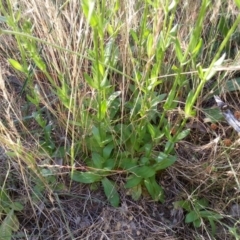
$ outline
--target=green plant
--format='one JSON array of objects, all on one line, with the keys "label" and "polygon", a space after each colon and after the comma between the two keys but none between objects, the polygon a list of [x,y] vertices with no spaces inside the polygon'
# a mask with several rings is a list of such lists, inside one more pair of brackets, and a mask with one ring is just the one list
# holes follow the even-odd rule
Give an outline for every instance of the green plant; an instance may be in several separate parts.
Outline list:
[{"label": "green plant", "polygon": [[[171,166],[176,160],[174,145],[189,134],[189,130],[184,128],[187,119],[196,115],[194,105],[204,85],[217,72],[214,68],[222,63],[225,56],[222,52],[239,22],[239,17],[233,22],[232,27],[224,31],[224,38],[216,51],[213,60],[208,62],[209,68],[205,70],[198,61],[202,56],[203,41],[201,37],[206,14],[211,5],[211,1],[205,0],[201,4],[196,22],[190,31],[190,35],[184,52],[181,44],[181,40],[177,34],[179,26],[174,22],[179,2],[175,0],[171,3],[162,4],[157,1],[146,1],[140,10],[142,16],[137,29],[130,29],[129,50],[128,55],[133,68],[130,74],[123,71],[120,61],[120,53],[117,46],[117,37],[121,33],[124,22],[113,20],[119,9],[119,1],[111,2],[113,11],[109,11],[106,7],[106,1],[81,1],[81,7],[87,21],[87,31],[92,33],[92,41],[84,56],[76,52],[51,44],[51,46],[90,61],[90,72],[84,72],[82,80],[88,84],[94,94],[81,100],[81,111],[77,109],[79,100],[79,89],[63,74],[58,71],[58,81],[54,81],[45,62],[40,53],[38,43],[48,44],[44,40],[34,37],[33,26],[30,21],[24,21],[21,17],[20,11],[7,13],[5,10],[6,22],[12,31],[2,29],[2,33],[14,35],[18,44],[21,56],[21,60],[9,59],[9,63],[17,70],[23,73],[28,81],[28,86],[31,91],[27,93],[27,98],[37,109],[32,115],[42,130],[40,146],[51,157],[56,153],[57,148],[52,137],[52,125],[47,122],[41,111],[42,96],[31,83],[33,71],[28,69],[31,61],[42,72],[51,86],[50,90],[55,94],[62,104],[62,111],[67,112],[66,123],[66,130],[71,136],[70,163],[72,167],[71,178],[76,181],[87,183],[101,182],[104,188],[105,193],[113,206],[117,206],[119,202],[116,184],[113,179],[114,174],[123,173],[127,176],[125,187],[130,190],[134,199],[141,197],[142,187],[146,188],[153,199],[157,201],[164,201],[163,189],[158,183],[156,176],[159,172]],[[80,144],[85,147],[85,171],[74,170],[74,160],[78,153]],[[186,99],[184,110],[180,111],[177,121],[169,121],[169,112],[175,110],[182,98]],[[197,75],[193,80],[193,90],[183,73],[193,68],[197,70]],[[166,56],[170,50],[177,56],[172,63],[166,61]],[[174,72],[173,77],[168,79],[160,76],[170,71]],[[163,11],[163,18],[160,23],[157,14],[160,7]],[[110,80],[114,74],[119,76],[115,79],[124,80],[120,83]],[[86,133],[83,138],[75,136],[80,132]],[[150,13],[153,17],[151,22],[147,21]]]},{"label": "green plant", "polygon": [[[87,101],[82,113],[84,121],[80,125],[88,133],[85,139],[87,149],[86,164],[86,172],[74,171],[71,176],[73,180],[86,183],[102,182],[105,193],[113,206],[117,206],[119,202],[116,185],[110,176],[123,172],[127,174],[125,186],[136,201],[141,195],[143,186],[155,201],[164,201],[164,195],[163,189],[157,182],[156,175],[173,164],[177,160],[174,151],[174,145],[189,134],[189,130],[184,128],[187,118],[195,115],[194,105],[204,85],[216,72],[213,67],[221,64],[225,55],[219,57],[222,50],[240,19],[235,20],[234,25],[224,39],[209,67],[206,71],[196,62],[201,53],[202,42],[200,37],[205,15],[212,2],[204,0],[202,4],[196,24],[193,29],[186,51],[182,51],[180,42],[176,33],[178,28],[173,22],[178,4],[174,2],[168,6],[162,6],[164,10],[164,17],[163,26],[160,31],[157,17],[152,20],[152,28],[148,27],[147,14],[151,11],[157,11],[160,4],[154,1],[150,5],[146,3],[143,8],[141,21],[137,30],[130,30],[132,49],[138,50],[139,55],[131,54],[131,61],[134,62],[132,76],[126,76],[130,79],[129,88],[120,92],[115,90],[116,86],[109,80],[112,73],[116,72],[117,62],[112,60],[119,58],[119,52],[115,50],[115,39],[120,27],[116,27],[116,32],[110,32],[110,40],[113,51],[109,58],[109,44],[104,43],[106,29],[112,29],[112,22],[109,13],[104,7],[104,2],[95,5],[95,1],[83,1],[82,6],[85,16],[93,33],[93,49],[88,50],[92,60],[91,69],[91,76],[85,72],[84,76],[86,81],[96,93],[94,97]],[[166,82],[158,77],[162,72],[164,57],[173,44],[177,59],[171,68],[175,73],[174,79],[169,80],[170,90],[166,95]],[[168,113],[177,107],[179,99],[186,93],[185,88],[188,94],[183,115],[174,122],[168,121]],[[201,80],[193,90],[188,89],[189,84],[181,73],[187,70],[191,65],[198,69],[198,76]],[[89,103],[96,112],[89,114]],[[125,78],[124,72],[120,74],[119,78]],[[176,131],[172,134],[173,126]],[[162,149],[156,152],[157,147]],[[141,60],[146,57],[146,61]]]},{"label": "green plant", "polygon": [[232,227],[229,227],[229,231],[231,235],[235,237],[236,240],[239,240],[240,239],[239,228],[236,226]]},{"label": "green plant", "polygon": [[208,210],[208,206],[209,204],[207,200],[203,198],[201,199],[196,199],[186,200],[176,201],[174,204],[174,208],[179,209],[177,208],[181,208],[188,212],[187,213],[185,217],[185,223],[192,223],[194,227],[198,228],[201,227],[206,220],[210,223],[211,227],[211,231],[212,235],[215,235],[216,231],[216,222],[223,218],[223,216],[211,210]]},{"label": "green plant", "polygon": [[16,211],[20,211],[23,209],[23,205],[19,202],[13,202],[7,192],[6,189],[2,188],[0,190],[0,222],[1,220],[0,229],[0,240],[11,240],[12,238],[12,232],[18,231],[19,229],[19,222],[17,217],[15,213]]},{"label": "green plant", "polygon": [[[187,121],[202,122],[202,112],[214,122],[222,119],[219,109],[202,109],[211,104],[211,96],[226,93],[236,102],[233,96],[239,89],[239,80],[237,71],[235,78],[227,76],[233,71],[237,69],[238,59],[231,61],[238,50],[240,17],[235,10],[234,0],[221,4],[220,0],[187,1],[151,0],[120,1],[116,0],[51,1],[41,4],[33,0],[20,0],[18,10],[14,8],[11,0],[0,1],[1,38],[0,55],[2,60],[7,59],[11,67],[10,72],[23,82],[22,94],[26,108],[26,114],[19,105],[19,118],[15,127],[15,120],[1,126],[0,137],[1,143],[8,151],[8,164],[15,169],[14,174],[24,182],[17,184],[25,190],[16,192],[10,199],[17,198],[23,192],[27,194],[31,207],[26,210],[36,216],[35,206],[40,202],[46,207],[40,218],[34,217],[39,234],[54,236],[55,230],[44,226],[54,226],[59,218],[61,233],[72,239],[79,233],[71,228],[79,223],[79,218],[65,213],[69,213],[69,204],[66,208],[65,202],[76,197],[85,200],[77,202],[87,208],[87,201],[94,198],[94,190],[102,186],[105,194],[111,205],[115,207],[119,206],[121,196],[126,192],[135,200],[148,193],[153,200],[163,203],[165,192],[170,189],[165,187],[166,175],[170,174],[176,186],[184,186],[184,191],[188,192],[188,187],[197,185],[202,195],[209,196],[209,201],[222,200],[227,203],[235,185],[238,173],[237,148],[232,155],[233,146],[223,154],[222,147],[217,145],[210,161],[203,162],[208,156],[207,143],[212,137],[212,131],[203,131],[196,137],[194,128],[186,129]],[[196,195],[196,199],[177,202],[175,207],[181,207],[187,211],[185,227],[200,227],[208,232],[206,225],[211,225],[213,235],[220,216]],[[202,155],[199,149],[203,149],[204,158],[195,164],[189,156],[182,156],[189,145],[190,150],[197,151],[195,161]],[[83,197],[84,191],[74,191],[79,185],[68,180],[70,175],[71,180],[90,185],[88,198]],[[10,208],[4,212],[1,221],[15,221]],[[0,171],[11,188],[11,178],[5,176],[5,167],[1,165]],[[211,92],[206,93],[206,84],[213,81]],[[239,237],[235,226],[229,229],[233,236]],[[54,201],[58,203],[53,210],[47,207]],[[225,130],[224,123],[216,133],[220,134]],[[48,213],[57,217],[44,218]],[[69,191],[58,193],[67,186]],[[68,216],[75,220],[74,224],[70,223]],[[168,172],[164,170],[176,163]],[[199,175],[200,181],[192,178]],[[240,6],[239,0],[235,0],[236,5]],[[32,227],[24,226],[27,231]],[[27,236],[20,232],[18,236]],[[171,193],[179,197],[177,192]],[[229,176],[234,172],[234,177]]]},{"label": "green plant", "polygon": [[[140,25],[139,34],[132,30],[131,33],[134,45],[141,49],[147,49],[146,53],[149,60],[143,69],[136,67],[132,76],[130,77],[132,82],[126,93],[128,99],[123,99],[123,92],[119,91],[114,91],[116,87],[108,79],[117,66],[115,59],[119,58],[119,53],[114,44],[117,32],[111,32],[109,43],[105,44],[104,38],[106,29],[112,29],[111,21],[107,20],[109,17],[109,12],[103,7],[104,3],[95,5],[93,1],[83,1],[82,4],[83,11],[93,32],[93,49],[88,51],[92,59],[91,76],[86,73],[84,74],[86,82],[96,91],[96,96],[86,103],[86,108],[82,111],[81,115],[86,117],[82,123],[83,130],[91,132],[85,138],[86,144],[90,153],[86,160],[87,167],[85,172],[74,171],[72,175],[73,180],[85,183],[101,182],[104,188],[105,193],[113,206],[118,206],[119,200],[116,184],[111,178],[111,176],[124,171],[127,175],[125,187],[130,190],[133,198],[138,199],[141,195],[143,185],[155,201],[164,201],[164,195],[162,187],[157,183],[156,174],[160,171],[165,169],[173,164],[177,160],[173,152],[174,144],[188,135],[189,131],[182,129],[185,124],[177,123],[178,132],[174,135],[171,134],[171,125],[167,120],[167,111],[176,107],[176,96],[177,92],[174,86],[168,98],[166,93],[159,94],[156,90],[157,87],[161,88],[162,81],[157,80],[161,70],[159,67],[162,63],[164,57],[164,53],[174,40],[176,29],[170,16],[174,15],[176,4],[170,7],[165,9],[167,18],[171,19],[169,23],[166,20],[164,31],[161,36],[163,41],[156,42],[157,38],[146,26],[147,20],[147,14],[150,9],[146,6],[143,12],[143,18]],[[95,110],[95,114],[88,114],[88,106],[91,102],[91,108]],[[163,145],[163,150],[159,152],[154,150],[159,145]],[[158,107],[162,105],[164,109],[163,112],[159,112]],[[154,28],[157,28],[157,19],[155,19]],[[153,6],[153,10],[157,11],[157,6]],[[132,59],[135,61],[142,61],[139,59]],[[110,55],[109,45],[112,50]],[[122,72],[120,77],[125,77]],[[117,6],[113,9],[117,10]]]}]

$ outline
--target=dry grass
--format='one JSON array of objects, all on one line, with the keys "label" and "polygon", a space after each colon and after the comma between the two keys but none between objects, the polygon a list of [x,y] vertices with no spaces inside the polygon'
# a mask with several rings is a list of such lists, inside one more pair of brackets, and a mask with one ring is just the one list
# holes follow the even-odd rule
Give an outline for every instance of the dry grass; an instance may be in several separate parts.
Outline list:
[{"label": "dry grass", "polygon": [[[109,206],[104,195],[97,184],[92,187],[69,181],[69,175],[73,161],[76,167],[81,167],[86,153],[89,151],[83,142],[75,160],[69,150],[63,158],[50,156],[40,148],[39,127],[34,120],[15,124],[14,120],[31,115],[31,112],[36,110],[34,106],[28,107],[26,96],[17,97],[13,91],[1,86],[3,98],[9,102],[5,113],[7,125],[2,125],[0,134],[1,148],[15,153],[11,158],[1,153],[0,166],[0,181],[9,192],[12,200],[22,202],[25,208],[16,214],[20,223],[19,230],[14,233],[13,239],[147,239],[213,239],[207,224],[196,230],[191,225],[184,223],[184,211],[173,207],[174,202],[185,198],[192,202],[197,198],[204,198],[209,201],[211,210],[221,214],[224,218],[217,226],[216,239],[235,239],[230,233],[228,227],[239,228],[240,215],[232,213],[240,203],[240,166],[238,157],[240,153],[238,138],[228,126],[223,125],[219,132],[210,129],[208,124],[203,123],[207,132],[192,128],[189,137],[174,147],[178,157],[176,163],[157,177],[164,189],[167,198],[163,204],[153,202],[145,191],[141,200],[134,202],[123,188],[124,180],[118,175],[116,180],[121,194],[121,207],[115,208]],[[87,51],[93,44],[93,34],[81,10],[80,1],[44,1],[20,0],[19,5],[23,18],[28,18],[33,24],[35,36],[49,43],[40,45],[41,54],[47,66],[50,78],[35,68],[30,80],[39,87],[41,94],[41,105],[46,108],[55,127],[54,139],[57,145],[70,149],[74,148],[76,143],[84,140],[84,136],[88,134],[91,123],[82,119],[80,114],[87,111],[82,104],[87,98],[89,102],[87,118],[91,113],[91,103],[95,101],[95,91],[88,86],[84,79],[83,72],[90,72],[92,62]],[[129,48],[130,29],[137,29],[143,10],[140,6],[142,2],[124,0],[119,2],[119,11],[112,25],[118,29],[117,44],[120,53],[118,61],[121,71],[112,75],[111,83],[124,93],[122,102],[127,101],[129,88],[132,83],[128,78],[137,68],[133,59],[133,53],[145,62],[146,55],[138,48],[136,53]],[[210,9],[205,19],[203,37],[206,44],[204,50],[206,56],[214,55],[214,51],[209,46],[217,39],[213,28],[219,20],[219,15],[223,10],[234,19],[239,12],[231,0],[224,7],[221,0],[215,0],[214,8]],[[198,16],[199,2],[190,1],[182,1],[177,10],[175,22],[182,25],[178,33],[182,49],[186,49],[190,31]],[[14,35],[0,35],[0,44],[1,74],[6,83],[6,76],[15,75],[23,84],[25,80],[24,76],[9,65],[7,59],[11,58],[21,61]],[[69,85],[70,110],[66,111],[62,102],[53,93],[54,86],[61,86],[61,77]],[[41,174],[41,164],[53,165],[54,173],[57,179],[53,186],[64,186],[59,192],[52,189],[50,184]],[[161,72],[168,79],[172,79],[168,74],[176,60],[173,47],[169,47]],[[219,75],[219,84],[224,84],[230,75],[239,76],[234,67],[234,59],[231,55],[230,64]],[[85,125],[83,133],[69,123],[78,118]],[[45,192],[37,196],[35,188],[38,183],[38,177],[43,180]],[[155,37],[155,41],[162,26],[161,20],[164,16],[163,10],[159,9],[159,21]],[[227,97],[228,102],[238,109],[238,95]],[[201,111],[203,99],[199,99],[197,105],[199,113],[194,121],[201,121]],[[194,72],[188,65],[186,69],[186,77],[196,79]],[[222,140],[227,135],[233,143],[229,146],[225,146]],[[206,58],[201,59],[203,66],[208,66],[211,60]],[[237,39],[230,44],[238,51]],[[109,9],[114,8],[113,1],[109,1]],[[216,143],[216,134],[220,134],[220,138]],[[184,103],[184,94],[180,93],[181,97]],[[106,35],[106,43],[111,39]],[[163,88],[167,89],[168,85],[167,81]],[[50,43],[61,47],[56,48]],[[8,28],[3,23],[2,28]],[[121,118],[125,117],[123,112]]]}]

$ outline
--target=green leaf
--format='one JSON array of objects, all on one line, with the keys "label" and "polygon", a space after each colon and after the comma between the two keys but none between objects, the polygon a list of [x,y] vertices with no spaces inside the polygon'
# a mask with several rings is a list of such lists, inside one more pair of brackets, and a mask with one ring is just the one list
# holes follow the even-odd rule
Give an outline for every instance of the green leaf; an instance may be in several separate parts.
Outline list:
[{"label": "green leaf", "polygon": [[185,112],[186,118],[187,118],[191,117],[195,115],[195,113],[192,108],[194,103],[194,99],[195,91],[193,90],[191,90],[188,94],[185,107]]},{"label": "green leaf", "polygon": [[155,177],[151,177],[151,178],[146,179],[145,178],[144,183],[149,193],[154,201],[159,201],[163,202],[164,200],[164,194],[163,190],[158,184],[155,179]]},{"label": "green leaf", "polygon": [[184,55],[181,48],[180,43],[177,37],[175,40],[175,49],[176,55],[178,59],[179,62],[182,63],[184,59]]},{"label": "green leaf", "polygon": [[212,211],[207,210],[203,210],[199,212],[201,217],[204,218],[206,218],[216,221],[223,218],[223,216],[219,214]]},{"label": "green leaf", "polygon": [[216,233],[216,225],[214,221],[215,220],[213,220],[209,218],[208,219],[211,226],[212,235],[214,236]]},{"label": "green leaf", "polygon": [[187,129],[183,131],[178,134],[176,138],[176,142],[177,142],[183,139],[187,136],[188,136],[189,132],[190,134],[190,129]]},{"label": "green leaf", "polygon": [[95,5],[95,1],[91,0],[83,0],[81,1],[83,12],[84,14],[91,27],[93,27],[93,28],[98,25],[99,20],[96,13],[94,11]]},{"label": "green leaf", "polygon": [[173,9],[175,8],[175,7],[178,3],[179,2],[175,0],[171,0],[173,1],[169,4],[167,11],[169,12]]},{"label": "green leaf", "polygon": [[61,87],[57,87],[57,95],[66,108],[70,109],[68,108],[70,108],[70,104],[69,91],[70,90],[66,82],[62,81],[62,85]]},{"label": "green leaf", "polygon": [[129,158],[123,158],[122,160],[121,158],[120,166],[124,169],[130,171],[134,168],[136,167],[138,159],[136,158],[133,159]]},{"label": "green leaf", "polygon": [[208,202],[205,198],[201,198],[203,199],[196,200],[195,204],[194,202],[195,209],[199,210],[204,209],[207,207],[208,207],[209,203]]},{"label": "green leaf", "polygon": [[149,58],[152,56],[153,52],[153,35],[151,34],[149,34],[147,40],[147,54]]},{"label": "green leaf", "polygon": [[138,185],[130,189],[129,190],[129,194],[131,195],[132,199],[136,201],[139,200],[140,196],[141,197],[142,192],[142,188],[141,184]]},{"label": "green leaf", "polygon": [[87,82],[92,88],[97,89],[98,89],[98,83],[97,83],[86,73],[84,73],[84,77]]},{"label": "green leaf", "polygon": [[176,156],[169,155],[165,156],[165,154],[161,153],[160,153],[156,160],[158,162],[154,165],[154,169],[157,171],[164,169],[165,169],[170,166],[174,164],[177,159]]},{"label": "green leaf", "polygon": [[214,64],[213,66],[214,66],[210,71],[206,72],[207,74],[205,77],[206,80],[208,80],[212,78],[216,73],[217,71],[214,67],[221,65],[225,58],[226,54],[225,52]]},{"label": "green leaf", "polygon": [[132,169],[131,172],[135,173],[137,177],[147,178],[151,177],[155,175],[155,169],[154,171],[153,167],[145,166],[141,166],[143,167],[137,167]]},{"label": "green leaf", "polygon": [[46,71],[46,65],[43,60],[42,60],[40,56],[39,56],[35,53],[33,57],[34,62],[39,69],[44,72]]},{"label": "green leaf", "polygon": [[116,160],[112,158],[109,158],[106,160],[105,161],[102,167],[103,167],[104,170],[110,170],[114,169],[114,168],[116,165]]},{"label": "green leaf", "polygon": [[197,45],[194,49],[192,53],[193,57],[197,56],[201,49],[203,44],[203,41],[201,37]]},{"label": "green leaf", "polygon": [[194,221],[193,222],[194,227],[198,228],[199,227],[202,225],[202,221],[200,217],[199,219],[197,219]]},{"label": "green leaf", "polygon": [[240,10],[240,0],[234,0],[235,2],[235,3]]},{"label": "green leaf", "polygon": [[11,66],[15,68],[17,70],[21,72],[26,73],[26,71],[22,65],[17,61],[13,59],[8,59],[9,62]]},{"label": "green leaf", "polygon": [[165,110],[170,110],[176,107],[177,103],[178,102],[174,101],[176,97],[176,90],[173,88],[172,88],[169,93],[166,101],[163,107]]},{"label": "green leaf", "polygon": [[174,207],[175,209],[182,208],[187,211],[190,212],[192,207],[191,208],[191,204],[190,201],[185,200],[182,200],[174,202]]},{"label": "green leaf", "polygon": [[215,107],[217,108],[214,108],[202,109],[203,112],[206,116],[211,122],[217,122],[223,118],[223,116],[220,110],[218,109],[220,108]]},{"label": "green leaf", "polygon": [[[153,144],[151,143],[147,143],[145,144],[144,145],[141,149],[143,150],[145,154],[144,159],[145,159],[144,161],[144,165],[148,165],[145,163],[149,162],[145,160],[148,159],[149,159],[152,153],[153,148]],[[142,161],[143,157],[141,159],[141,163],[143,163]]]},{"label": "green leaf", "polygon": [[151,100],[151,107],[155,107],[164,100],[167,95],[168,94],[163,93],[165,94],[161,94],[155,97]]},{"label": "green leaf", "polygon": [[156,135],[155,132],[155,128],[151,123],[147,123],[148,132],[149,132],[152,138],[153,139],[154,139]]},{"label": "green leaf", "polygon": [[20,202],[13,202],[13,204],[12,202],[10,206],[13,210],[18,211],[22,211],[24,207],[23,206]]},{"label": "green leaf", "polygon": [[99,169],[102,169],[103,164],[105,161],[105,160],[99,153],[93,152],[92,155],[92,159],[94,164],[94,168],[95,167]]},{"label": "green leaf", "polygon": [[199,214],[195,211],[190,211],[187,215],[186,214],[185,223],[190,223],[195,221],[200,218]]},{"label": "green leaf", "polygon": [[235,78],[228,80],[225,85],[226,86],[222,87],[220,94],[228,92],[238,91],[240,87],[240,78]]},{"label": "green leaf", "polygon": [[102,146],[102,142],[100,134],[99,128],[98,128],[94,126],[93,125],[92,132],[94,137],[97,142],[98,142],[99,146]]},{"label": "green leaf", "polygon": [[121,93],[121,91],[117,91],[113,93],[112,93],[109,97],[107,101],[107,107],[110,107],[113,102]]},{"label": "green leaf", "polygon": [[100,104],[100,114],[99,112],[98,117],[101,121],[102,120],[105,118],[107,110],[107,103],[106,99],[104,100],[102,100]]},{"label": "green leaf", "polygon": [[111,143],[109,144],[108,145],[104,147],[103,151],[103,155],[104,159],[108,159],[109,158],[114,147],[115,146]]},{"label": "green leaf", "polygon": [[96,174],[97,173],[89,172],[84,172],[74,171],[72,175],[71,174],[71,179],[77,182],[86,183],[92,183],[100,181],[102,177],[101,176]]},{"label": "green leaf", "polygon": [[33,112],[32,115],[33,117],[42,128],[44,128],[45,127],[47,122],[46,121],[42,116],[43,115],[38,112]]},{"label": "green leaf", "polygon": [[131,28],[130,33],[130,34],[132,38],[135,42],[136,45],[140,44],[139,43],[139,41],[137,33],[133,30]]},{"label": "green leaf", "polygon": [[12,238],[12,231],[16,231],[19,230],[19,222],[15,214],[14,215],[14,210],[11,210],[7,215],[3,221],[2,222],[0,226],[0,240],[11,240]]},{"label": "green leaf", "polygon": [[171,153],[173,151],[174,147],[175,144],[174,144],[173,140],[169,140],[171,141],[167,141],[165,145],[164,152],[167,154]]},{"label": "green leaf", "polygon": [[150,123],[147,123],[147,127],[148,131],[150,134],[152,138],[152,140],[157,140],[159,141],[163,136],[164,138],[164,133],[160,131],[158,127],[156,127]]},{"label": "green leaf", "polygon": [[127,181],[125,185],[125,188],[131,188],[137,186],[139,183],[140,185],[140,183],[143,179],[142,177],[138,177],[134,175],[131,175]]},{"label": "green leaf", "polygon": [[109,179],[105,177],[101,181],[104,188],[105,195],[106,195],[110,203],[113,207],[118,207],[120,202],[120,198],[115,186],[115,183],[114,182],[109,180]]}]

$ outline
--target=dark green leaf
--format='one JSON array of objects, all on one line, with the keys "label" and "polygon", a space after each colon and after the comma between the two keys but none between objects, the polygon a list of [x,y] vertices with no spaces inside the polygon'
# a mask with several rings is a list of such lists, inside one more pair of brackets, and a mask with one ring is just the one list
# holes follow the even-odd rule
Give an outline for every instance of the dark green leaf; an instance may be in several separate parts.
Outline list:
[{"label": "dark green leaf", "polygon": [[95,152],[93,152],[92,155],[92,160],[94,164],[94,168],[95,167],[99,169],[102,169],[103,164],[105,160],[101,155]]},{"label": "dark green leaf", "polygon": [[187,136],[188,136],[189,132],[190,134],[190,129],[187,129],[181,132],[177,135],[176,140],[177,142],[183,139]]},{"label": "dark green leaf", "polygon": [[149,165],[151,158],[144,156],[143,155],[140,159],[140,164],[143,165]]},{"label": "dark green leaf", "polygon": [[202,221],[200,217],[199,219],[197,219],[194,221],[193,222],[194,227],[198,228],[199,227],[202,225]]},{"label": "dark green leaf", "polygon": [[213,220],[209,218],[208,219],[211,226],[212,233],[213,237],[216,233],[216,225],[214,221],[215,220]]},{"label": "dark green leaf", "polygon": [[235,78],[228,80],[220,93],[220,94],[228,92],[238,91],[240,88],[240,78]]},{"label": "dark green leaf", "polygon": [[129,158],[123,158],[122,160],[121,158],[120,165],[122,169],[123,167],[123,169],[131,171],[132,169],[136,167],[138,159],[136,158],[133,159]]},{"label": "dark green leaf", "polygon": [[157,105],[163,101],[163,99],[166,99],[164,98],[168,95],[164,93],[165,94],[161,94],[157,96],[151,100],[151,107],[156,107]]},{"label": "dark green leaf", "polygon": [[200,218],[199,214],[195,211],[190,211],[187,215],[186,214],[185,223],[190,223],[195,221]]},{"label": "dark green leaf", "polygon": [[103,145],[100,143],[102,142],[101,139],[99,128],[98,128],[94,126],[93,125],[92,131],[94,138],[95,138],[99,145],[99,146]]},{"label": "dark green leaf", "polygon": [[210,219],[216,221],[223,218],[224,217],[219,214],[212,211],[207,210],[203,210],[199,212],[201,217]]},{"label": "dark green leaf", "polygon": [[154,201],[159,201],[163,202],[164,200],[164,194],[163,190],[158,184],[155,179],[155,177],[151,177],[151,178],[144,180],[144,183],[149,193]]},{"label": "dark green leaf", "polygon": [[150,123],[147,123],[148,132],[149,132],[153,140],[155,138],[156,134],[155,135],[155,130],[154,126]]},{"label": "dark green leaf", "polygon": [[143,178],[135,176],[136,175],[131,175],[127,181],[125,185],[125,188],[131,188],[137,186],[143,179]]},{"label": "dark green leaf", "polygon": [[116,160],[112,158],[109,158],[106,160],[105,161],[102,167],[103,167],[103,169],[111,170],[114,169],[114,168],[116,164]]},{"label": "dark green leaf", "polygon": [[160,153],[156,160],[158,162],[154,165],[154,169],[157,171],[160,170],[165,169],[175,163],[176,159],[177,159],[176,156],[167,155],[166,157],[162,156],[162,154]]},{"label": "dark green leaf", "polygon": [[141,167],[137,167],[132,169],[131,172],[135,173],[137,177],[146,178],[147,178],[151,177],[155,175],[155,169],[154,171],[153,167],[143,166]]},{"label": "dark green leaf", "polygon": [[220,108],[210,108],[206,109],[202,109],[203,112],[206,116],[211,122],[216,122],[222,119],[223,117],[223,116],[220,110],[218,109]]},{"label": "dark green leaf", "polygon": [[196,209],[199,210],[203,209],[207,207],[208,207],[209,203],[208,202],[205,198],[201,198],[203,199],[196,200],[195,204],[194,204]]},{"label": "dark green leaf", "polygon": [[32,115],[39,125],[43,128],[45,127],[47,122],[46,121],[42,116],[43,115],[37,112],[33,112]]},{"label": "dark green leaf", "polygon": [[14,210],[11,210],[7,215],[5,218],[1,223],[0,228],[0,239],[3,240],[11,240],[11,237],[12,231],[18,231],[19,229],[19,222],[15,214],[14,215]]},{"label": "dark green leaf", "polygon": [[111,181],[107,178],[103,178],[101,181],[104,188],[105,195],[106,195],[110,203],[113,207],[118,207],[120,202],[120,198],[115,186],[115,183]]},{"label": "dark green leaf", "polygon": [[174,208],[179,209],[177,208],[182,208],[187,211],[190,212],[191,210],[191,205],[190,201],[185,200],[182,200],[174,202]]},{"label": "dark green leaf", "polygon": [[104,159],[108,159],[109,158],[114,147],[115,146],[111,143],[109,144],[108,145],[104,147],[103,152],[103,157]]},{"label": "dark green leaf", "polygon": [[102,177],[92,172],[84,172],[74,171],[72,175],[71,174],[71,179],[77,182],[86,183],[92,183],[100,181]]},{"label": "dark green leaf", "polygon": [[24,207],[23,206],[20,202],[14,202],[10,205],[11,207],[14,211],[22,211]]}]

